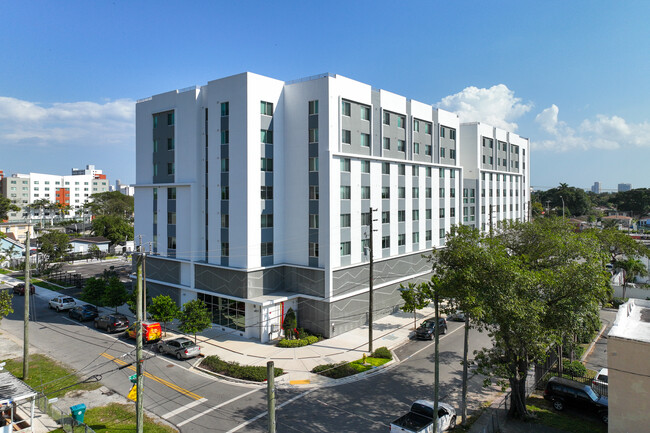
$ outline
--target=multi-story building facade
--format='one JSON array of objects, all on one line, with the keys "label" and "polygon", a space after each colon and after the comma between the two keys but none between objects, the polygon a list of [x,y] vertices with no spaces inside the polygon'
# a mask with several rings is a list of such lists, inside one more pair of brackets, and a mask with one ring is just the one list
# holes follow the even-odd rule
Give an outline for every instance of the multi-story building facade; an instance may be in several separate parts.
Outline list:
[{"label": "multi-story building facade", "polygon": [[44,199],[52,203],[56,203],[66,207],[67,213],[58,216],[66,218],[80,217],[83,213],[82,207],[90,198],[92,194],[109,191],[109,181],[106,176],[101,170],[97,170],[91,165],[84,170],[72,169],[72,175],[57,175],[37,173],[21,174],[17,173],[0,180],[0,192],[23,209],[19,211],[9,213],[9,221],[23,221],[53,217],[56,210],[29,206],[36,202]]},{"label": "multi-story building facade", "polygon": [[632,189],[632,185],[629,183],[619,183],[618,186],[618,192],[622,192],[629,191]]},{"label": "multi-story building facade", "polygon": [[591,188],[591,192],[598,194],[600,194],[602,191],[602,187],[601,182],[595,181]]},{"label": "multi-story building facade", "polygon": [[[139,101],[136,107],[136,141],[135,230],[158,256],[147,258],[147,294],[169,293],[180,305],[197,297],[207,302],[217,326],[265,341],[278,337],[285,311],[294,308],[300,326],[330,337],[368,323],[368,261],[373,254],[375,318],[391,313],[400,306],[399,285],[429,279],[431,266],[421,255],[444,244],[445,235],[453,225],[462,224],[464,168],[458,115],[340,76],[327,74],[287,83],[249,72],[209,82],[204,86],[164,93]],[[503,191],[521,187],[517,210],[499,212],[496,216],[525,218],[525,182],[508,178]],[[522,163],[516,171],[479,165],[476,157],[472,168],[478,172],[506,172],[520,180],[527,169]],[[527,148],[527,140],[513,136],[505,142]],[[490,128],[490,138],[502,132]],[[524,161],[525,154],[511,160]],[[482,185],[475,179],[475,192]]]}]

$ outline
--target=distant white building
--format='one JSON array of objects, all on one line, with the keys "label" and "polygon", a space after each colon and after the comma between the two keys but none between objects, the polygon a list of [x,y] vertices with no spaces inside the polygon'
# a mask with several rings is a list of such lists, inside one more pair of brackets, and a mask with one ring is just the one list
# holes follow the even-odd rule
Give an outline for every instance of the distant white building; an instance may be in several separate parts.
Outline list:
[{"label": "distant white building", "polygon": [[629,183],[619,183],[618,186],[618,192],[622,192],[629,191],[632,189],[632,185]]},{"label": "distant white building", "polygon": [[591,188],[591,190],[593,193],[600,194],[602,190],[601,182],[596,181]]},{"label": "distant white building", "polygon": [[135,189],[132,185],[128,185],[122,184],[120,180],[118,178],[115,183],[114,191],[118,191],[123,194],[129,196],[133,196],[135,191]]}]

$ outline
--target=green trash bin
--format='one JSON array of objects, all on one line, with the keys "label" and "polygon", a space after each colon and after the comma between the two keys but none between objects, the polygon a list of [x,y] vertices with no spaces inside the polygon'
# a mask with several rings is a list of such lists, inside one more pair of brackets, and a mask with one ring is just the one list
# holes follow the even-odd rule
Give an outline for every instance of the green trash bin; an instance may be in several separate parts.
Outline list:
[{"label": "green trash bin", "polygon": [[86,409],[86,405],[84,404],[79,404],[70,407],[72,418],[78,423],[83,423]]}]

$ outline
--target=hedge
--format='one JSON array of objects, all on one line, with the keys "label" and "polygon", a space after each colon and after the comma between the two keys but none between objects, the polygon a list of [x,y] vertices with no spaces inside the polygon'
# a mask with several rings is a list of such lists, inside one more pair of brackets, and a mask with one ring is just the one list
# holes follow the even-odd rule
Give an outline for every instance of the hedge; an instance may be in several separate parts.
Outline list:
[{"label": "hedge", "polygon": [[316,342],[320,341],[319,337],[311,335],[309,335],[306,337],[301,339],[297,339],[293,340],[285,339],[280,340],[277,344],[278,347],[287,348],[303,347],[304,346],[316,343]]},{"label": "hedge", "polygon": [[335,379],[337,379],[353,375],[359,373],[350,363],[346,362],[342,362],[335,364],[326,364],[317,366],[312,369],[313,373],[321,374],[321,375]]},{"label": "hedge", "polygon": [[[259,382],[267,381],[267,366],[245,366],[235,362],[228,362],[221,360],[217,355],[212,355],[206,357],[201,364],[202,367],[219,374],[234,378]],[[282,368],[274,368],[274,376],[277,377],[285,373]]]}]

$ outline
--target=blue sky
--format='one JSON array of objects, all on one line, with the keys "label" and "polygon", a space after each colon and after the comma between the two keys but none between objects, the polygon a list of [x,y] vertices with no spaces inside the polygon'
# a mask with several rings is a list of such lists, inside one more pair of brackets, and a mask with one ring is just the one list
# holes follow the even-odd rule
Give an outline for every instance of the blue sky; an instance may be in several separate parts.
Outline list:
[{"label": "blue sky", "polygon": [[650,187],[646,166],[650,158],[650,44],[650,1],[569,1],[451,1],[210,1],[176,2],[160,1],[4,1],[0,3],[0,44],[3,50],[0,71],[0,171],[68,174],[71,168],[93,163],[112,179],[134,182],[134,104],[137,99],[246,71],[287,81],[324,72],[340,74],[420,101],[458,112],[467,120],[481,120],[513,129],[532,141],[531,185],[550,188],[562,182],[585,188],[600,180],[605,188],[615,189],[618,183],[632,183],[634,187]]}]

